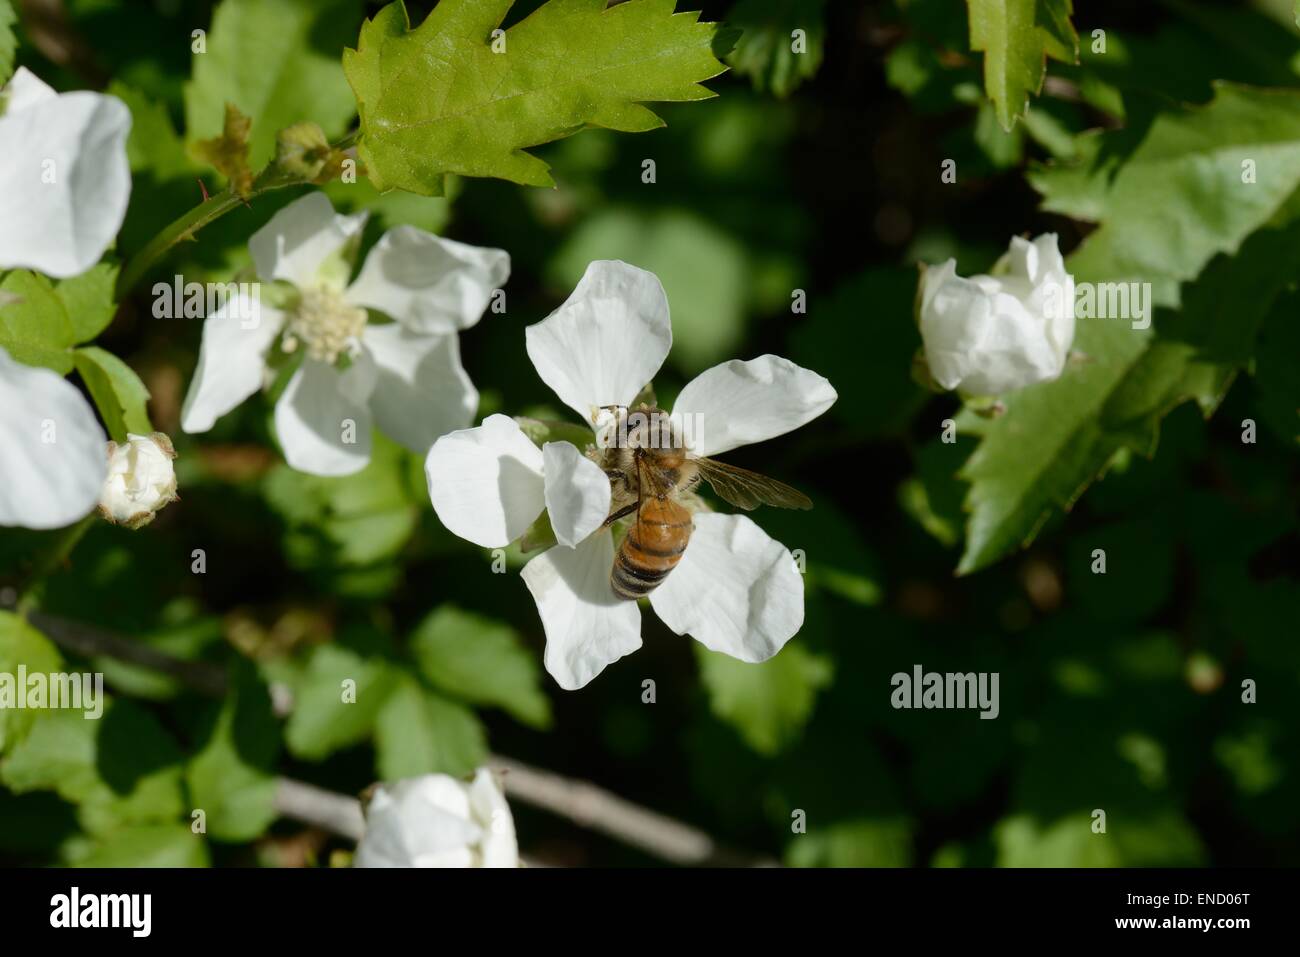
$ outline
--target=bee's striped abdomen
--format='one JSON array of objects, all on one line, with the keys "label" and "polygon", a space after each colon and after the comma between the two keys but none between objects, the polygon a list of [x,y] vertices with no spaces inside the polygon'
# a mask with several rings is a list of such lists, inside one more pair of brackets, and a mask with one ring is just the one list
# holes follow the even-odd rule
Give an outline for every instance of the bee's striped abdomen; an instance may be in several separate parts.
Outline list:
[{"label": "bee's striped abdomen", "polygon": [[653,498],[642,501],[636,522],[630,527],[617,552],[611,573],[611,586],[617,597],[632,600],[645,596],[661,583],[681,559],[689,541],[693,524],[689,511],[674,501]]}]

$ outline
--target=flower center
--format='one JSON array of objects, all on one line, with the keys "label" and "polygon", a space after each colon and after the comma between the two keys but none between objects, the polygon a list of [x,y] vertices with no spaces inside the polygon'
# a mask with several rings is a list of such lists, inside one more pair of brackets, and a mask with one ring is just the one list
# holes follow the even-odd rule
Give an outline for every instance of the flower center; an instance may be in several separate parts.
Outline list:
[{"label": "flower center", "polygon": [[318,287],[302,291],[299,303],[288,319],[283,344],[286,352],[293,352],[300,342],[305,345],[309,358],[332,364],[343,354],[353,352],[359,343],[367,318],[366,309],[346,303],[341,293],[328,288]]}]

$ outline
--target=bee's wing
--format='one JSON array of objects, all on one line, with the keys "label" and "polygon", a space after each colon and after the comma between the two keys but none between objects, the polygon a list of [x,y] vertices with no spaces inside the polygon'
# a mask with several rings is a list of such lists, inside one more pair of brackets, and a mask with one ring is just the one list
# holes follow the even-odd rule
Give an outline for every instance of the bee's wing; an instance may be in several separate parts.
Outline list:
[{"label": "bee's wing", "polygon": [[658,469],[648,466],[643,459],[638,465],[639,501],[643,501],[649,497],[664,497],[672,492],[672,485],[661,473]]},{"label": "bee's wing", "polygon": [[811,509],[813,504],[807,496],[792,487],[763,475],[707,458],[702,457],[694,460],[702,475],[721,498],[740,509],[752,510],[761,504],[779,507],[804,510]]}]

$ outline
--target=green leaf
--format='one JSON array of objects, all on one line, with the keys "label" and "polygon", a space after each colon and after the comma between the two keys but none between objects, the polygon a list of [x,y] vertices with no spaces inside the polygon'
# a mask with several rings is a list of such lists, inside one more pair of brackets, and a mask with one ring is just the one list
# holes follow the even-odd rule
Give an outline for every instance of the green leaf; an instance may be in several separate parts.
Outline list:
[{"label": "green leaf", "polygon": [[382,780],[394,780],[429,773],[442,773],[458,776],[467,775],[483,763],[487,756],[486,733],[473,711],[424,688],[412,677],[404,676],[384,704],[376,723],[376,750],[377,772]]},{"label": "green leaf", "polygon": [[501,622],[444,604],[422,621],[411,638],[411,649],[421,674],[435,687],[467,702],[501,707],[519,720],[534,727],[545,728],[550,724],[550,703],[539,686],[540,670],[535,656],[524,647],[514,629]]},{"label": "green leaf", "polygon": [[73,369],[73,359],[70,350],[77,340],[76,330],[51,281],[43,276],[23,270],[16,270],[7,274],[0,283],[0,345],[16,360],[25,364],[46,367],[65,375]]},{"label": "green leaf", "polygon": [[714,95],[699,84],[725,69],[711,52],[717,25],[697,23],[698,12],[673,13],[676,0],[634,0],[606,9],[605,0],[552,0],[497,38],[492,37],[514,0],[442,0],[420,26],[412,31],[401,0],[384,8],[362,27],[357,49],[345,51],[343,64],[359,105],[362,136],[357,148],[377,189],[397,187],[428,195],[441,195],[445,173],[500,178],[527,185],[553,186],[547,164],[524,151],[592,126],[639,133],[664,124],[643,102],[699,100]]},{"label": "green leaf", "polygon": [[190,827],[182,824],[162,824],[132,826],[116,831],[98,840],[71,842],[64,855],[72,866],[94,868],[154,868],[207,867],[211,863],[207,847],[202,837],[193,833]]},{"label": "green leaf", "polygon": [[894,818],[870,819],[839,822],[821,826],[810,824],[808,833],[797,835],[787,848],[786,863],[793,867],[906,867],[912,862],[912,825],[902,816]]},{"label": "green leaf", "polygon": [[1079,39],[1070,21],[1073,0],[967,0],[970,22],[971,50],[984,52],[984,79],[987,95],[997,108],[998,119],[1004,129],[1011,130],[1017,118],[1025,114],[1031,94],[1036,95],[1042,87],[1047,56],[1069,64],[1077,61]]},{"label": "green leaf", "polygon": [[754,751],[769,755],[777,753],[796,739],[811,716],[818,691],[832,683],[833,666],[829,658],[813,654],[797,644],[788,644],[775,658],[760,664],[748,663],[696,646],[702,681],[708,691],[712,710],[715,715],[735,728]]},{"label": "green leaf", "polygon": [[100,263],[80,275],[59,281],[56,291],[68,314],[78,343],[91,341],[109,326],[117,310],[114,293],[119,268],[116,264]]},{"label": "green leaf", "polygon": [[10,271],[0,283],[0,344],[17,360],[26,364],[47,367],[62,374],[70,373],[75,363],[70,347],[95,337],[110,323],[116,310],[112,292],[118,269],[115,265],[99,264],[80,275],[54,283],[44,276],[24,270]]},{"label": "green leaf", "polygon": [[50,710],[33,723],[26,737],[0,762],[0,782],[16,793],[49,789],[78,806],[78,819],[86,830],[97,835],[108,835],[127,824],[177,820],[185,810],[181,786],[181,752],[152,715],[127,700],[111,700],[98,720],[88,719],[82,710]]},{"label": "green leaf", "polygon": [[[38,673],[47,675],[59,671],[63,660],[56,647],[22,618],[9,612],[0,612],[0,675],[15,681],[19,666],[23,666],[28,674]],[[33,722],[44,712],[13,707],[14,701],[0,708],[0,756],[10,750],[24,738]],[[14,691],[19,694],[24,690],[15,686]]]},{"label": "green leaf", "polygon": [[0,0],[0,87],[8,82],[14,71],[14,62],[17,45],[17,39],[13,28],[17,22],[17,15],[10,0]]},{"label": "green leaf", "polygon": [[84,380],[113,440],[123,444],[129,434],[149,435],[153,430],[147,411],[149,392],[134,371],[115,355],[95,346],[77,348],[74,354],[75,365]]},{"label": "green leaf", "polygon": [[1094,833],[1091,813],[1082,811],[1044,823],[1029,815],[1018,814],[1002,819],[994,829],[993,837],[997,848],[997,865],[1004,867],[1189,867],[1203,864],[1204,853],[1195,830],[1183,816],[1175,811],[1126,813],[1127,809],[1108,807],[1107,832]]},{"label": "green leaf", "polygon": [[394,442],[375,433],[370,463],[354,475],[339,477],[312,476],[281,465],[269,472],[263,484],[263,494],[270,508],[282,518],[287,528],[284,545],[292,565],[308,569],[363,566],[392,559],[409,539],[418,522],[418,503],[428,498],[422,475],[414,476],[409,465],[415,457]]},{"label": "green leaf", "polygon": [[186,770],[186,780],[195,808],[205,811],[207,831],[214,839],[244,843],[259,838],[276,817],[274,802],[276,784],[273,772],[280,742],[278,723],[274,717],[268,692],[247,667],[240,667],[224,701],[213,708],[208,723],[205,746],[190,760]]},{"label": "green leaf", "polygon": [[376,718],[393,689],[393,670],[381,660],[367,660],[354,650],[330,643],[313,649],[303,672],[293,684],[294,706],[286,728],[285,739],[289,749],[296,756],[310,760],[320,760],[337,750],[367,739],[371,734]]},{"label": "green leaf", "polygon": [[[728,16],[727,25],[744,31],[726,60],[737,73],[751,78],[756,90],[770,90],[779,97],[785,98],[804,81],[814,77],[822,61],[825,29],[823,14],[824,0],[738,0]],[[795,30],[804,31],[801,38],[793,36]],[[796,53],[796,42],[801,48]]]},{"label": "green leaf", "polygon": [[1300,223],[1283,229],[1262,231],[1243,245],[1237,257],[1219,257],[1187,291],[1181,313],[1157,311],[1154,331],[1133,329],[1126,320],[1079,319],[1074,347],[1087,355],[1086,363],[1067,370],[1060,379],[1005,396],[1006,413],[991,420],[966,412],[958,420],[958,431],[983,438],[959,475],[972,484],[965,504],[969,513],[967,543],[957,573],[968,574],[1029,543],[1054,509],[1068,509],[1123,448],[1149,456],[1155,452],[1161,418],[1181,402],[1195,399],[1207,414],[1217,407],[1238,369],[1248,363],[1258,329],[1281,291],[1300,271]]},{"label": "green leaf", "polygon": [[277,131],[306,119],[317,123],[331,139],[343,135],[355,110],[337,53],[349,42],[362,15],[360,0],[224,0],[216,8],[208,35],[206,53],[195,54],[192,80],[186,85],[184,93],[187,139],[192,143],[221,135],[228,102],[252,120],[249,161],[253,169],[259,169],[273,157]]},{"label": "green leaf", "polygon": [[[1044,192],[1046,208],[1087,214],[1101,223],[1070,259],[1077,280],[1136,280],[1156,282],[1161,304],[1176,303],[1175,284],[1194,278],[1216,253],[1235,253],[1246,237],[1272,220],[1300,186],[1300,91],[1259,89],[1223,83],[1215,85],[1216,97],[1209,105],[1159,114],[1141,142],[1112,177],[1097,169],[1121,148],[1123,134],[1113,134],[1090,150],[1092,166],[1068,167],[1063,180],[1046,170],[1035,176],[1035,186]],[[1063,204],[1056,196],[1060,189],[1070,198]]]}]

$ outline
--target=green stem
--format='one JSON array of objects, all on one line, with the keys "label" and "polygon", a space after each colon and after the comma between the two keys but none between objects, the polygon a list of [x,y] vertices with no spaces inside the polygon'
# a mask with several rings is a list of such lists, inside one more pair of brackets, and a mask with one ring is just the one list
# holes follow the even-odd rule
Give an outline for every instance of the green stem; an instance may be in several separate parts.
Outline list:
[{"label": "green stem", "polygon": [[[192,240],[199,230],[234,209],[271,190],[298,185],[305,185],[313,180],[283,170],[273,162],[257,177],[250,192],[242,197],[228,189],[209,198],[165,227],[128,263],[119,276],[115,292],[115,300],[120,302],[146,274],[150,268],[179,243]],[[335,150],[343,150],[354,144],[359,135],[359,131],[353,131],[330,147]]]},{"label": "green stem", "polygon": [[48,550],[38,558],[32,572],[28,577],[21,596],[16,605],[16,610],[20,615],[24,615],[38,604],[42,587],[47,577],[59,570],[88,530],[98,519],[97,511],[89,514],[77,523],[62,530],[58,538]]},{"label": "green stem", "polygon": [[129,263],[119,276],[115,297],[119,302],[138,283],[152,266],[177,244],[193,238],[194,233],[244,202],[229,189],[211,197],[170,224],[157,234]]}]

